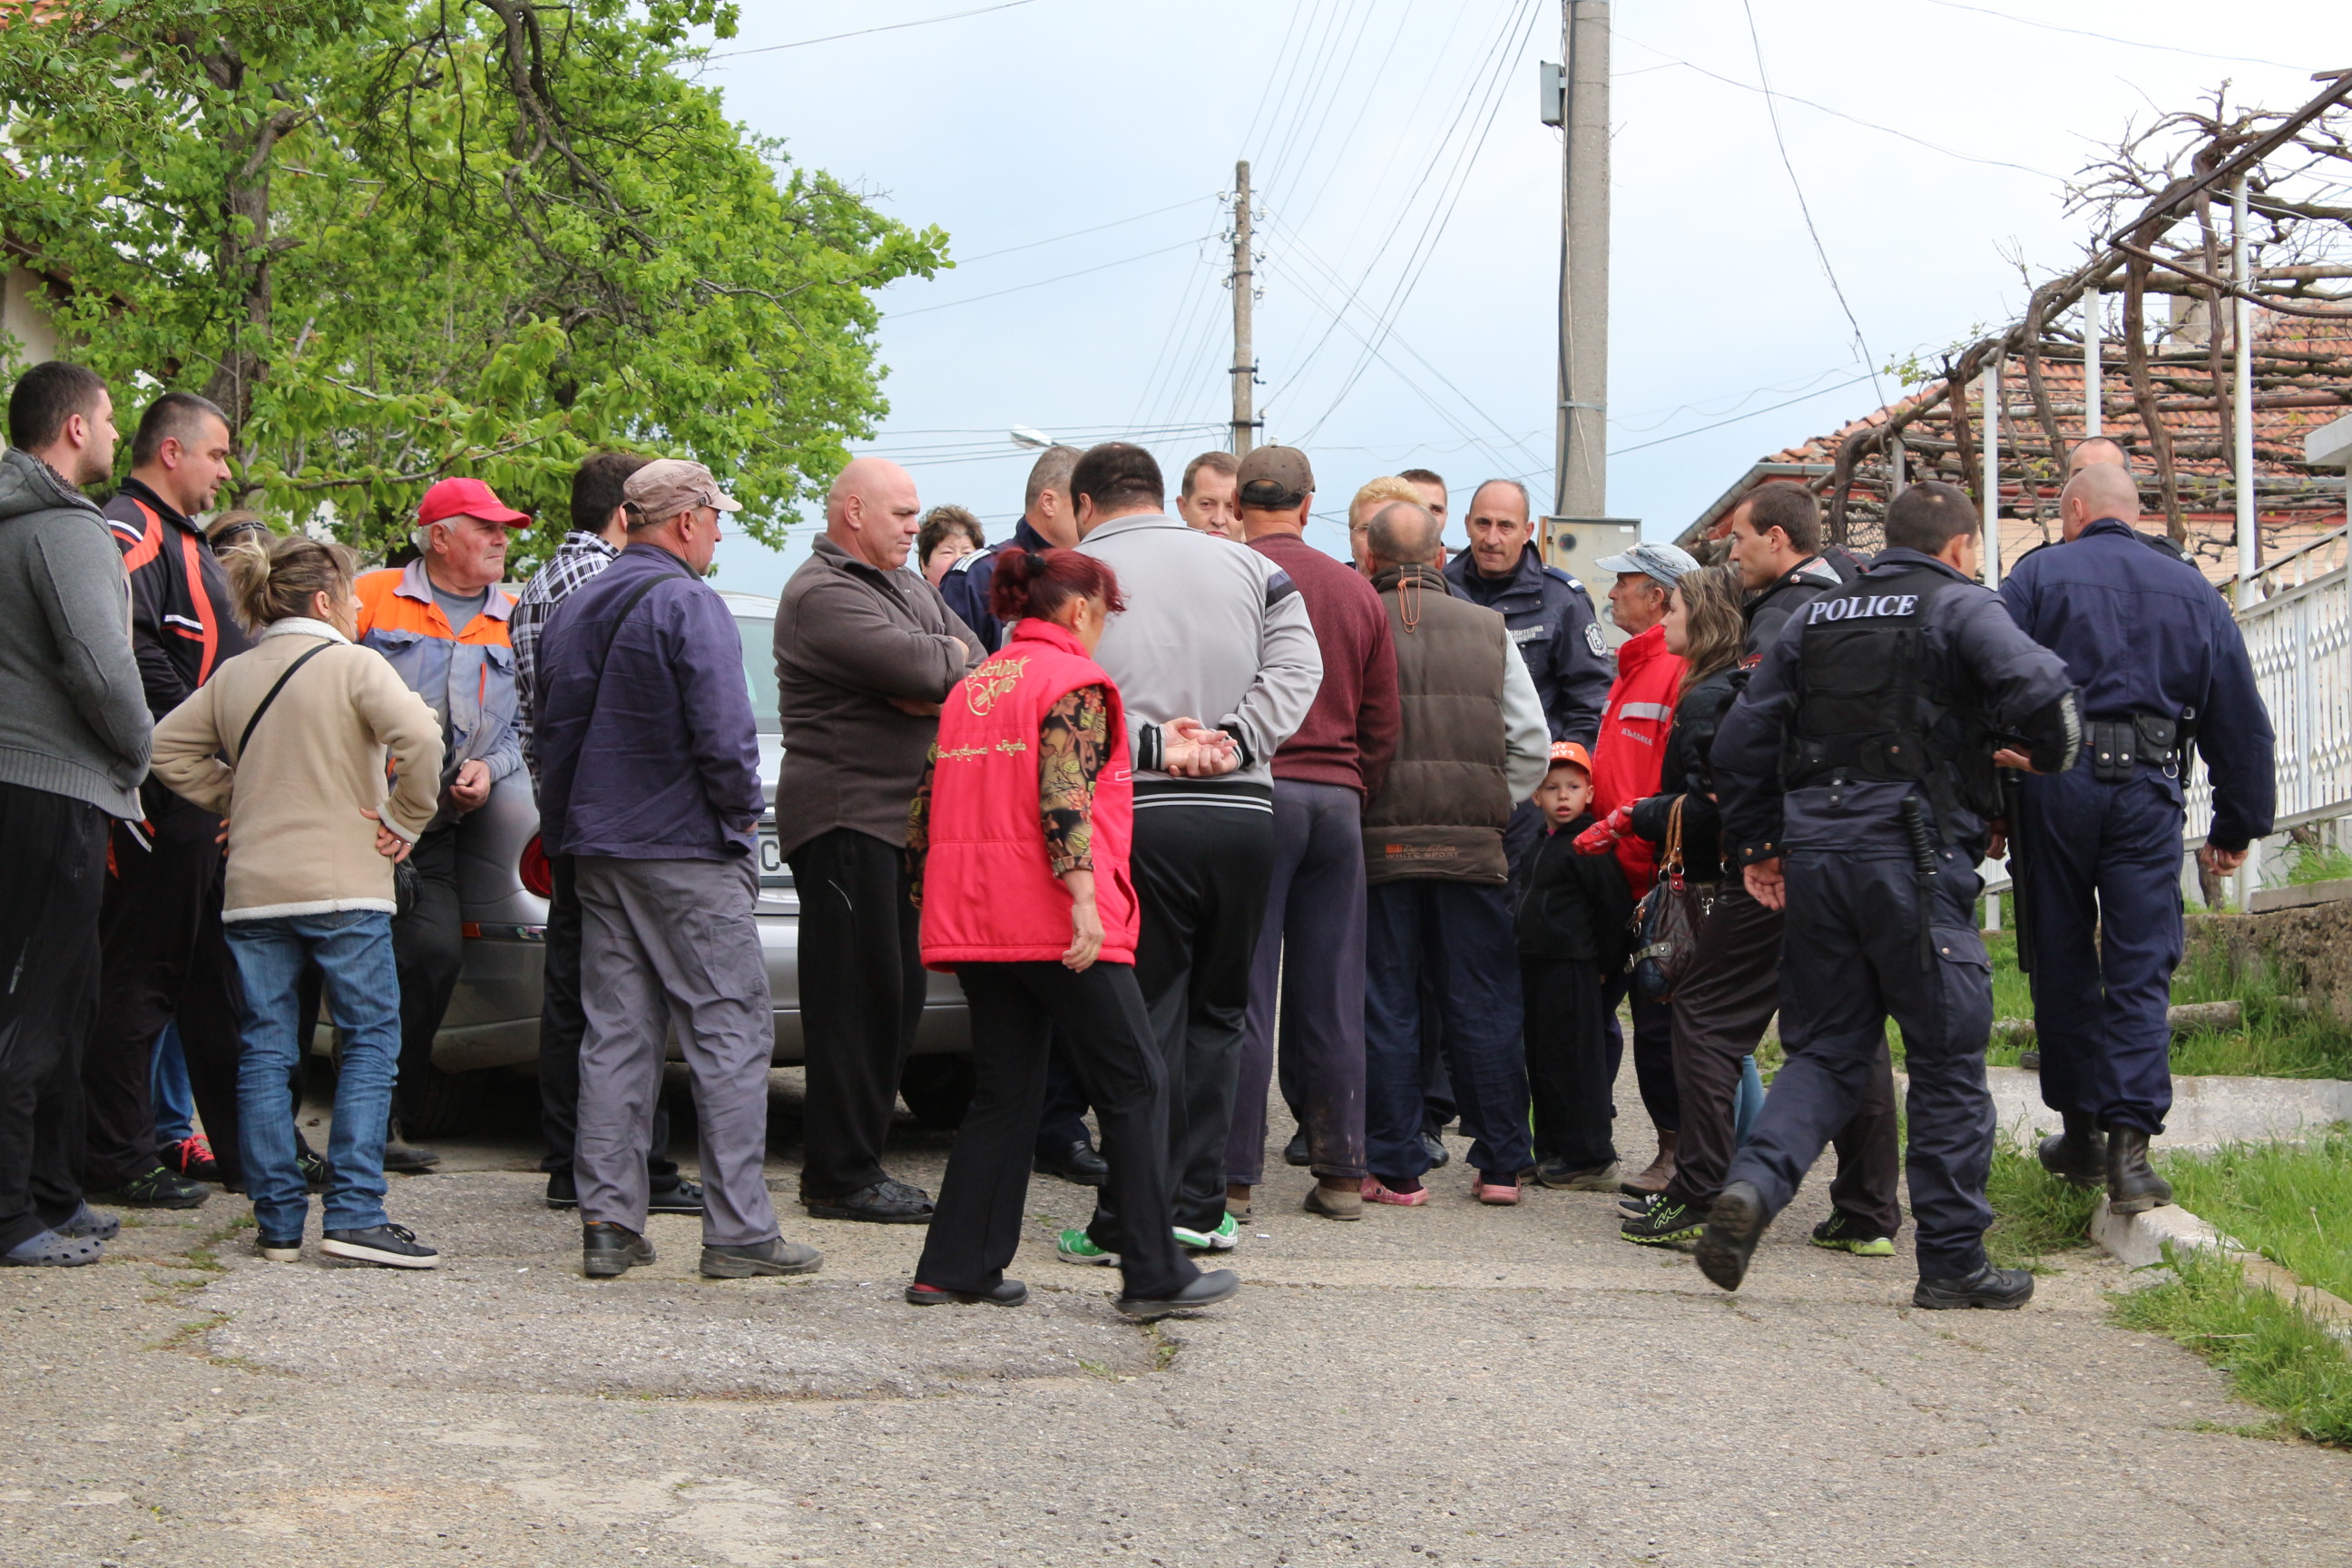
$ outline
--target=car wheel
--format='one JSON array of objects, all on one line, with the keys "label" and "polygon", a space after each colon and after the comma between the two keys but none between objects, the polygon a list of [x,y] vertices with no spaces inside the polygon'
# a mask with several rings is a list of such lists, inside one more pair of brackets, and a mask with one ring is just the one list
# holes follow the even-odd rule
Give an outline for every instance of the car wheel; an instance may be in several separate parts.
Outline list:
[{"label": "car wheel", "polygon": [[951,1131],[961,1124],[976,1091],[976,1072],[969,1055],[927,1055],[909,1058],[901,1074],[900,1094],[918,1121],[925,1127]]}]

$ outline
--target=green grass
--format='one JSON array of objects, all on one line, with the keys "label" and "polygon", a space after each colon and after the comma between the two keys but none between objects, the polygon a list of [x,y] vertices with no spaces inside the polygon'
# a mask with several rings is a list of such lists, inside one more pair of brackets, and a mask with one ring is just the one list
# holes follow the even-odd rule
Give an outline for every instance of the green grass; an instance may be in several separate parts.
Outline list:
[{"label": "green grass", "polygon": [[2033,1152],[2004,1137],[1997,1139],[1986,1194],[1995,1212],[1994,1224],[1984,1238],[1988,1253],[1997,1266],[2039,1268],[2048,1254],[2087,1246],[2087,1229],[2099,1195],[2095,1190],[2080,1188],[2053,1176],[2042,1167]]},{"label": "green grass", "polygon": [[2237,1395],[2277,1413],[2283,1430],[2327,1444],[2352,1444],[2352,1361],[2342,1345],[2304,1313],[2262,1288],[2246,1284],[2237,1262],[2203,1251],[2182,1255],[2167,1250],[2178,1279],[2117,1298],[2115,1317],[2126,1328],[2166,1335],[2204,1355],[2224,1372]]},{"label": "green grass", "polygon": [[2301,1146],[2281,1143],[2232,1144],[2210,1155],[2171,1154],[2163,1158],[2162,1168],[2180,1205],[2294,1274],[2302,1281],[2352,1299],[2352,1133],[2339,1130],[2315,1143]]},{"label": "green grass", "polygon": [[[2327,1013],[2296,1011],[2299,995],[2269,964],[2235,964],[2221,943],[2194,942],[2174,978],[2172,998],[2175,1005],[2238,999],[2244,1006],[2245,1026],[2231,1032],[2202,1031],[2173,1040],[2171,1068],[2178,1076],[2257,1076],[2299,1078],[2352,1078],[2352,1031]],[[1991,955],[1996,1018],[2032,1018],[2030,978],[2017,968],[2014,931],[2005,931],[1985,936]],[[1996,1035],[1986,1054],[1989,1066],[2016,1066],[2021,1047]]]},{"label": "green grass", "polygon": [[2352,853],[2339,847],[2299,844],[2294,847],[2287,880],[2291,886],[2352,878]]}]

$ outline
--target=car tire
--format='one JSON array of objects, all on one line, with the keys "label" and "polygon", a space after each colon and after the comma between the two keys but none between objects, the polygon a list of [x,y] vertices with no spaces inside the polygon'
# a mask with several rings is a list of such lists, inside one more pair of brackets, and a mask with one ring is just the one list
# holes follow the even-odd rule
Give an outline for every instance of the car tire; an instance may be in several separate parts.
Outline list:
[{"label": "car tire", "polygon": [[462,1134],[472,1128],[496,1068],[465,1072],[451,1072],[427,1065],[413,1088],[404,1080],[398,1099],[403,1132],[420,1138],[438,1138]]},{"label": "car tire", "polygon": [[961,1124],[976,1092],[976,1072],[969,1055],[923,1055],[909,1058],[901,1074],[900,1094],[918,1122],[931,1129],[952,1131]]}]

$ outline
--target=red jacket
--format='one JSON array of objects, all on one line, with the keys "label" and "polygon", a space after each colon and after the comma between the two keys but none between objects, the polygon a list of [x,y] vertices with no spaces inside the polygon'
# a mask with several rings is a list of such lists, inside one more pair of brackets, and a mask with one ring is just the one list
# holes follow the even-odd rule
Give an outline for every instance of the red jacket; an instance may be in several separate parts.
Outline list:
[{"label": "red jacket", "polygon": [[1104,934],[1100,961],[1132,964],[1139,930],[1138,906],[1129,869],[1132,824],[1132,775],[1123,705],[1113,681],[1065,629],[1031,616],[1013,624],[1003,646],[948,693],[940,718],[929,805],[921,919],[921,961],[931,969],[951,970],[958,963],[1057,961],[1070,944],[1072,899],[1049,865],[1040,809],[1039,734],[1052,703],[1081,685],[1101,685],[1108,694],[1110,753],[1095,786],[1091,813],[1096,895]]},{"label": "red jacket", "polygon": [[[1598,818],[1658,793],[1666,743],[1685,661],[1666,650],[1662,626],[1654,626],[1630,639],[1618,651],[1618,676],[1611,690],[1593,752],[1593,814]],[[1654,879],[1654,849],[1646,840],[1629,835],[1619,841],[1616,853],[1636,898],[1647,890]]]}]

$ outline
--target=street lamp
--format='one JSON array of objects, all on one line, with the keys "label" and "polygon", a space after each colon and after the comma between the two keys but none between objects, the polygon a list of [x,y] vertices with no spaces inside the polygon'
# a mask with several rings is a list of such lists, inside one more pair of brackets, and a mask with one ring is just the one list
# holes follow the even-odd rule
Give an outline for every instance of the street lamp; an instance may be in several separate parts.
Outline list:
[{"label": "street lamp", "polygon": [[1010,440],[1017,447],[1029,449],[1043,449],[1053,445],[1052,438],[1028,426],[1014,426],[1008,432]]}]

